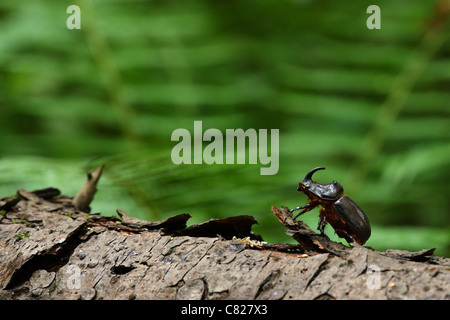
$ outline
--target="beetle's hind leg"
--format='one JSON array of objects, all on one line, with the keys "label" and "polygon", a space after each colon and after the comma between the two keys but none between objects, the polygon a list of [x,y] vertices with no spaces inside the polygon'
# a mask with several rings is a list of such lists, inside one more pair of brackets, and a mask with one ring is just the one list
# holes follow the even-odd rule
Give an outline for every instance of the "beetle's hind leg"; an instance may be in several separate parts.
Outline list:
[{"label": "beetle's hind leg", "polygon": [[355,243],[362,244],[359,242],[351,235],[345,230],[341,229],[337,229],[339,230],[335,230],[337,235],[342,238],[344,238],[347,242],[348,244]]}]

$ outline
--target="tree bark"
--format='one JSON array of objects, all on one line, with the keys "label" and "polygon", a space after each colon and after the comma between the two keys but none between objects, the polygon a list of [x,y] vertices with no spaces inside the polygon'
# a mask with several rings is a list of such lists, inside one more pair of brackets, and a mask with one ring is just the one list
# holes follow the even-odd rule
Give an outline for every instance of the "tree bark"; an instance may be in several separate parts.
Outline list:
[{"label": "tree bark", "polygon": [[289,233],[299,241],[300,245],[278,244],[267,244],[251,232],[251,227],[256,221],[251,216],[240,216],[223,219],[213,219],[197,225],[185,227],[190,215],[183,214],[158,222],[143,221],[130,216],[122,210],[117,210],[121,219],[82,212],[75,208],[69,200],[58,196],[59,192],[45,191],[31,193],[20,189],[16,196],[0,199],[0,299],[242,299],[246,300],[271,299],[449,299],[450,259],[432,256],[433,249],[411,252],[400,250],[378,252],[366,247],[341,245],[314,233],[308,234],[308,227],[283,218],[287,210],[272,208],[275,215],[290,229]]}]

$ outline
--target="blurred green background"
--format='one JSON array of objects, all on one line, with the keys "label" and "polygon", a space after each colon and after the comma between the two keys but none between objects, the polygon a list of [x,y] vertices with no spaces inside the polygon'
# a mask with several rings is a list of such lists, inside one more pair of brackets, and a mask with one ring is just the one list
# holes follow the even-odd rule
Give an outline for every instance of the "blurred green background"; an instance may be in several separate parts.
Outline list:
[{"label": "blurred green background", "polygon": [[[372,237],[366,244],[378,249],[397,248],[412,250],[437,247],[436,254],[449,256],[450,130],[450,80],[449,1],[420,0],[374,1],[315,0],[215,1],[200,0],[176,1],[87,0],[83,1],[0,1],[0,197],[14,194],[19,187],[31,190],[51,186],[56,187],[73,197],[84,181],[86,172],[101,164],[107,164],[92,209],[112,216],[118,207],[139,218],[157,220],[187,211],[193,216],[189,223],[242,214],[253,215],[259,223],[253,230],[269,242],[292,242],[270,210],[271,205],[292,207],[306,203],[296,189],[306,172],[319,165],[328,169],[315,174],[316,181],[327,183],[337,179],[344,187],[345,192],[365,210],[372,224]],[[183,127],[193,132],[193,120],[203,120],[203,129],[280,129],[279,172],[272,176],[260,176],[260,165],[173,165],[170,155],[175,143],[170,140],[173,130]],[[381,7],[381,30],[368,30],[366,8],[373,3]],[[68,30],[66,9],[72,3],[81,7],[81,30]],[[317,209],[302,217],[313,228],[317,227]],[[336,239],[333,229],[328,225],[327,234]]]}]

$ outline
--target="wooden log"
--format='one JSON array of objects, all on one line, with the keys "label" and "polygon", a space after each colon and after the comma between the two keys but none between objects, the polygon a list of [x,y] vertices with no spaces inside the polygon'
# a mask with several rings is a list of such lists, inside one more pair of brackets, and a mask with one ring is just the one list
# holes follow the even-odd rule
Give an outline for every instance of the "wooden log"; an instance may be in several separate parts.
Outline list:
[{"label": "wooden log", "polygon": [[[56,198],[46,199],[21,189],[19,202],[11,204],[11,197],[0,199],[0,206],[10,208],[2,216],[0,223],[0,299],[242,299],[246,300],[279,299],[449,299],[450,259],[431,255],[433,250],[413,252],[395,250],[380,252],[361,246],[350,247],[334,244],[314,233],[309,234],[307,226],[298,227],[290,220],[282,221],[302,240],[299,245],[266,243],[254,236],[249,228],[255,221],[253,217],[242,216],[216,220],[193,226],[186,226],[187,214],[160,222],[139,222],[122,211],[122,219],[82,213],[69,203],[61,202]],[[241,223],[239,238],[230,238],[231,223]],[[273,208],[277,218],[286,212]]]}]

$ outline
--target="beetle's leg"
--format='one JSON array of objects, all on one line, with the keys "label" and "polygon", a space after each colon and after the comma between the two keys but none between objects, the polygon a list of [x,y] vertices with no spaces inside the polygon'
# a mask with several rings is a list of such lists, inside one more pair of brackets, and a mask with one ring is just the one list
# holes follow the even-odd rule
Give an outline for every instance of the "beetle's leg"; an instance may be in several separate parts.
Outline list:
[{"label": "beetle's leg", "polygon": [[347,231],[340,229],[339,230],[335,230],[338,236],[342,238],[345,238],[346,240],[349,244],[353,242],[354,243],[360,243],[352,237]]},{"label": "beetle's leg", "polygon": [[326,216],[322,215],[324,216],[321,215],[317,229],[318,230],[319,230],[321,235],[323,236],[325,234],[324,231],[327,221],[326,223]]},{"label": "beetle's leg", "polygon": [[357,243],[359,242],[355,240],[351,235],[347,234],[350,240],[355,243]]},{"label": "beetle's leg", "polygon": [[298,213],[294,218],[293,216],[294,221],[298,217],[306,212],[310,211],[311,210],[317,206],[319,204],[316,202],[311,202],[304,205],[305,206],[300,206],[295,208],[289,211],[292,213],[297,210],[303,209],[302,211]]},{"label": "beetle's leg", "polygon": [[[301,214],[307,211],[305,210],[311,206],[311,204],[309,203],[305,204],[307,205],[299,206],[288,211],[292,214],[294,211],[302,209],[306,209],[304,210],[298,214],[293,218],[294,220]],[[285,223],[288,217],[289,216],[286,216],[283,222],[283,224]]]},{"label": "beetle's leg", "polygon": [[307,205],[299,206],[290,210],[290,213],[294,213],[292,212],[302,209],[308,208],[310,207],[310,203],[305,204]]},{"label": "beetle's leg", "polygon": [[347,236],[345,238],[349,244],[352,242],[357,243],[357,241],[349,234],[345,231],[344,230],[344,234]]},{"label": "beetle's leg", "polygon": [[309,205],[308,207],[303,210],[293,217],[294,220],[296,220],[299,216],[312,209],[312,207],[311,209]]}]

